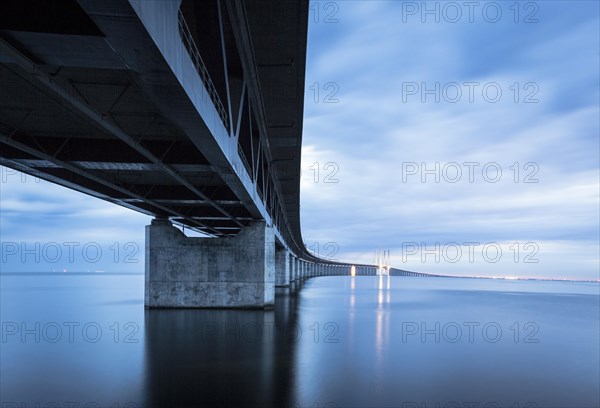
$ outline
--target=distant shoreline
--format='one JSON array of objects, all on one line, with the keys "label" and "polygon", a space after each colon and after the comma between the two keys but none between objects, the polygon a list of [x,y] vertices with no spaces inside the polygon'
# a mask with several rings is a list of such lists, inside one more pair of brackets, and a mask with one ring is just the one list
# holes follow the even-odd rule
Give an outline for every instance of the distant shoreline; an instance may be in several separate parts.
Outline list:
[{"label": "distant shoreline", "polygon": [[145,274],[142,272],[81,272],[0,272],[0,276],[7,276],[30,275],[63,275],[81,275],[79,276],[88,275],[92,275],[96,276],[103,275],[123,275],[142,276]]},{"label": "distant shoreline", "polygon": [[397,269],[392,267],[391,276],[402,276],[401,273],[418,273],[426,276],[423,277],[457,278],[468,279],[487,279],[494,280],[517,281],[542,281],[565,282],[599,283],[600,283],[600,279],[596,280],[573,279],[565,278],[534,278],[504,277],[473,276],[461,276],[445,275],[421,272],[417,272]]},{"label": "distant shoreline", "polygon": [[[419,272],[425,277],[447,278],[470,279],[486,279],[493,280],[516,281],[538,281],[561,282],[600,283],[600,280],[586,280],[578,279],[556,278],[529,278],[507,277],[466,276],[443,275],[423,273]],[[98,276],[102,275],[107,276],[143,276],[145,272],[106,272],[102,271],[94,272],[74,272],[0,272],[0,276],[18,276],[22,275],[37,276],[35,275],[44,276],[59,275],[63,276],[67,275],[90,276]],[[414,273],[411,271],[401,270],[393,268],[391,276],[402,277],[401,273],[405,272]]]}]

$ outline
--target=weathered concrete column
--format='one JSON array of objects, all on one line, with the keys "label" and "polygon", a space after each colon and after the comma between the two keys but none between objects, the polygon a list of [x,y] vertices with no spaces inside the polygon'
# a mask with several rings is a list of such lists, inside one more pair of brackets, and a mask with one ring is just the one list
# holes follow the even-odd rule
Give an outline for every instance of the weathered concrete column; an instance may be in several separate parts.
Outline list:
[{"label": "weathered concrete column", "polygon": [[298,280],[299,279],[300,269],[300,262],[299,258],[295,258],[295,267],[294,280]]},{"label": "weathered concrete column", "polygon": [[275,254],[275,287],[282,287],[289,286],[290,275],[289,260],[290,254],[288,250],[284,248],[280,249],[276,249]]},{"label": "weathered concrete column", "polygon": [[295,270],[294,279],[295,281],[298,280],[300,271],[299,269],[300,267],[300,261],[296,256],[295,261]]},{"label": "weathered concrete column", "polygon": [[288,259],[289,267],[288,285],[292,282],[294,281],[295,271],[296,270],[295,265],[296,267],[295,259],[296,259],[294,255],[290,254]]},{"label": "weathered concrete column", "polygon": [[155,219],[146,229],[145,300],[145,306],[149,308],[271,308],[274,304],[275,264],[275,247],[274,230],[263,222],[255,222],[244,228],[237,236],[230,238],[213,238],[187,237],[167,220]]},{"label": "weathered concrete column", "polygon": [[293,255],[292,254],[290,261],[290,283],[294,281],[295,280],[296,270],[297,270],[296,265],[296,257]]}]

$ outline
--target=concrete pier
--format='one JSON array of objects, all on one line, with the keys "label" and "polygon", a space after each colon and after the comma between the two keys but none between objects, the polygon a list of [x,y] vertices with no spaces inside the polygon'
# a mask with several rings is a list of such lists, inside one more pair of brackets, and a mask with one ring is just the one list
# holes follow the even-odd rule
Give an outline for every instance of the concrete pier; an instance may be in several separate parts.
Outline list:
[{"label": "concrete pier", "polygon": [[294,282],[297,268],[296,257],[292,255],[291,254],[289,261],[290,274],[289,275],[289,281],[288,283],[290,284]]},{"label": "concrete pier", "polygon": [[236,237],[219,239],[211,238],[187,237],[168,220],[155,219],[146,229],[145,300],[145,307],[151,308],[271,308],[274,304],[275,268],[275,244],[274,231],[263,222],[256,222],[246,226]]},{"label": "concrete pier", "polygon": [[290,255],[289,251],[283,248],[277,248],[275,254],[275,287],[285,287],[289,286],[290,278]]},{"label": "concrete pier", "polygon": [[294,278],[295,282],[297,280],[299,280],[301,264],[302,261],[300,259],[296,258],[295,259]]}]

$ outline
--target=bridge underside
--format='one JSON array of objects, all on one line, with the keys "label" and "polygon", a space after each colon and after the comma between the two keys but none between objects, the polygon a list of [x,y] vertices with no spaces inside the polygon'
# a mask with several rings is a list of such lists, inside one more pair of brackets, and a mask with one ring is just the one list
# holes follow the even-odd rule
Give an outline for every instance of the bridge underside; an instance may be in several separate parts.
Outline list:
[{"label": "bridge underside", "polygon": [[[51,1],[45,11],[62,9],[80,24],[74,27],[62,17],[53,24],[36,24],[18,13],[9,21],[6,17],[1,21],[0,110],[0,141],[2,145],[1,164],[8,166],[150,215],[162,216],[211,236],[236,235],[250,220],[261,219],[262,215],[248,192],[243,190],[241,183],[230,180],[235,171],[225,154],[213,154],[217,147],[205,119],[201,117],[129,4],[123,1],[81,2],[86,10],[73,1],[58,6]],[[25,9],[8,2],[19,12],[24,13]]]},{"label": "bridge underside", "polygon": [[[274,286],[285,286],[304,277],[348,272],[347,268],[331,269],[307,251],[301,237],[299,213],[300,162],[308,8],[308,0],[292,1],[266,0],[158,0],[154,1],[124,0],[10,0],[3,2],[0,29],[0,164],[157,218],[147,229],[146,278],[146,306],[153,307],[267,307],[273,303]],[[203,233],[207,238],[186,238],[172,223]]]}]

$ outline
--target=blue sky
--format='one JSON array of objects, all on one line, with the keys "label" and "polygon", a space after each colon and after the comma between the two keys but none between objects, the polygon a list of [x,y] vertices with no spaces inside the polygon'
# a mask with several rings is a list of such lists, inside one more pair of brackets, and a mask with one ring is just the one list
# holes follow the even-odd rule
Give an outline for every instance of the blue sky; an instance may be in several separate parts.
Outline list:
[{"label": "blue sky", "polygon": [[[599,279],[599,133],[599,2],[581,1],[503,2],[475,2],[471,11],[464,2],[322,1],[311,4],[307,68],[301,193],[303,234],[309,248],[343,261],[372,262],[377,247],[391,250],[393,266],[418,271],[462,275]],[[144,229],[149,217],[2,168],[2,271],[93,270],[143,272]],[[34,252],[45,252],[39,261],[21,251],[8,257],[6,243],[27,243]],[[56,258],[57,246],[64,252],[55,263],[43,261]]]}]

